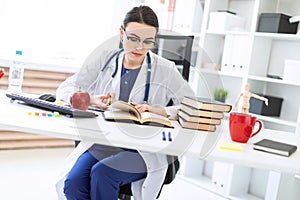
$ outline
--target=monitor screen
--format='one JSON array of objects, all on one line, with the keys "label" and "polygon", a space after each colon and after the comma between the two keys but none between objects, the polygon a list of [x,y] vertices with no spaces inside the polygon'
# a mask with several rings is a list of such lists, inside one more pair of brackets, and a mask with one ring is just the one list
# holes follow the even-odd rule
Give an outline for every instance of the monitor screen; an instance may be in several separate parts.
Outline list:
[{"label": "monitor screen", "polygon": [[184,40],[176,40],[170,39],[158,38],[157,41],[157,43],[153,51],[159,55],[169,60],[173,61],[178,65],[182,65],[185,53],[187,40],[183,39]]}]

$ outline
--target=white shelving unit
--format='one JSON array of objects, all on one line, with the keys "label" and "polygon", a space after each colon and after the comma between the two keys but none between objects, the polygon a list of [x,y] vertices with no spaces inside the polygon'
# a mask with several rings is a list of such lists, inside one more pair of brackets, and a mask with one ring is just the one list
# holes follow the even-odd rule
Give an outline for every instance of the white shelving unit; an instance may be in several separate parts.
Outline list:
[{"label": "white shelving unit", "polygon": [[[251,86],[251,92],[276,97],[283,98],[281,113],[279,117],[269,117],[257,115],[258,118],[264,122],[264,128],[277,129],[294,133],[299,132],[300,128],[299,120],[300,94],[300,83],[289,82],[273,78],[267,78],[267,75],[273,75],[283,77],[284,61],[288,59],[300,60],[300,35],[294,34],[285,34],[257,32],[260,14],[269,12],[287,14],[292,16],[300,14],[300,2],[289,0],[207,0],[205,3],[200,40],[200,45],[210,58],[211,62],[221,65],[221,71],[213,71],[202,68],[207,61],[199,56],[197,66],[201,74],[200,80],[206,84],[199,84],[198,89],[198,93],[204,96],[211,95],[215,87],[223,87],[229,90],[228,103],[234,104],[239,92],[243,90],[245,83],[249,82]],[[245,25],[243,29],[238,31],[232,30],[221,30],[217,31],[213,28],[209,27],[210,14],[219,10],[226,10],[234,12],[239,16],[245,18]],[[225,69],[229,66],[229,70]]]},{"label": "white shelving unit", "polygon": [[[300,1],[286,0],[206,0],[202,18],[202,24],[199,43],[203,50],[198,53],[196,69],[198,73],[196,80],[198,84],[197,88],[198,95],[203,96],[212,97],[214,89],[218,87],[223,87],[229,90],[229,95],[226,103],[233,104],[246,83],[249,82],[251,86],[251,92],[264,95],[280,97],[284,99],[279,117],[275,117],[256,115],[258,119],[262,120],[265,128],[285,131],[294,133],[300,136],[300,83],[291,82],[267,77],[268,74],[282,77],[284,68],[284,61],[287,59],[300,60],[300,35],[292,34],[265,33],[257,32],[258,28],[260,13],[282,13],[293,16],[300,15]],[[296,189],[300,184],[300,180],[294,177],[294,175],[236,165],[229,163],[217,162],[205,160],[200,160],[184,157],[181,163],[181,170],[179,174],[180,178],[213,192],[230,199],[247,199],[251,200],[264,199],[270,200],[281,199],[295,199],[299,198],[300,192]],[[245,18],[245,25],[243,30],[209,30],[210,13],[215,12],[220,10],[226,10],[234,12],[239,16]],[[208,63],[212,63],[221,65],[221,72],[203,67]],[[235,68],[239,70],[232,70],[234,64]],[[225,70],[228,65],[231,69]],[[289,189],[287,184],[292,185]]]}]

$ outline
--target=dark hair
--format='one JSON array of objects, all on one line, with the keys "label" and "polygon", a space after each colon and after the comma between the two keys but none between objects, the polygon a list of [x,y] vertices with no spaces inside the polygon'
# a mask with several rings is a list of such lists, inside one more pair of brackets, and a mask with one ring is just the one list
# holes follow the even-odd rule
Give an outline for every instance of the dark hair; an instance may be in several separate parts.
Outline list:
[{"label": "dark hair", "polygon": [[127,24],[131,22],[136,22],[146,24],[155,27],[158,33],[159,25],[158,20],[156,15],[155,13],[150,7],[146,6],[138,6],[140,7],[135,7],[129,11],[126,15],[124,20],[123,21],[123,25],[125,29],[127,25]]}]

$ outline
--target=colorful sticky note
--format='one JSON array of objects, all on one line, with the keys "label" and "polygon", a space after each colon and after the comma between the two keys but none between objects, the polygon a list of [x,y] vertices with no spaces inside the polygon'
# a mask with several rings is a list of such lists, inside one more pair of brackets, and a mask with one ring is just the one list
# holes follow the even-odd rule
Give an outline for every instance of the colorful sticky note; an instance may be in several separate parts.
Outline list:
[{"label": "colorful sticky note", "polygon": [[54,117],[59,117],[60,116],[59,112],[55,112],[57,111],[53,112]]},{"label": "colorful sticky note", "polygon": [[218,146],[219,146],[220,149],[225,150],[230,150],[239,152],[243,152],[244,151],[241,145],[236,143],[228,142],[219,142]]},{"label": "colorful sticky note", "polygon": [[60,101],[59,101],[54,102],[58,105],[64,105],[64,102]]}]

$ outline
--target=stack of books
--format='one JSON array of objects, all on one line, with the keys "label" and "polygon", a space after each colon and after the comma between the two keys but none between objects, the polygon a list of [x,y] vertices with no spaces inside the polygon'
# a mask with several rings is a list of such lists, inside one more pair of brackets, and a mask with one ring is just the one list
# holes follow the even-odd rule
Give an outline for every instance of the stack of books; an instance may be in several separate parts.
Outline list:
[{"label": "stack of books", "polygon": [[232,108],[232,105],[212,100],[199,97],[184,97],[183,101],[182,101],[180,106],[180,110],[178,114],[179,116],[179,122],[182,127],[185,128],[215,132],[217,125],[221,124],[221,121],[224,117],[224,113],[230,112]]}]

